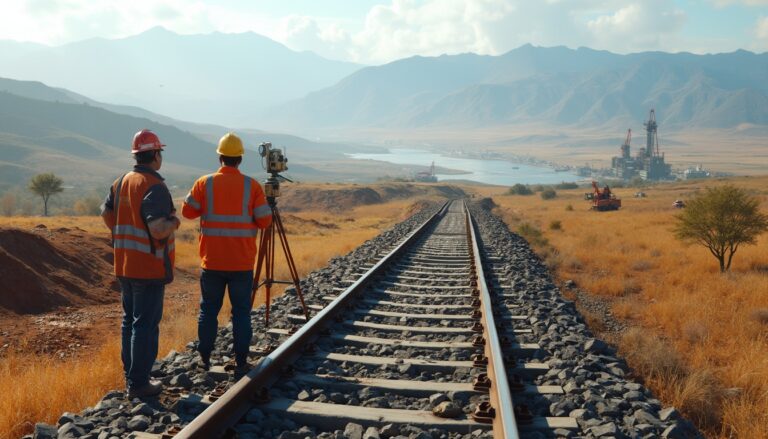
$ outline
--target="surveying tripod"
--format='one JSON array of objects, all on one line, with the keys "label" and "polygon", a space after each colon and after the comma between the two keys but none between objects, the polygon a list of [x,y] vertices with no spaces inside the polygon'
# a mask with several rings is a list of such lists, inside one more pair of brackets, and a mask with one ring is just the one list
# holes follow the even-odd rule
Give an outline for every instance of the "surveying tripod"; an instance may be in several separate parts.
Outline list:
[{"label": "surveying tripod", "polygon": [[[260,242],[254,278],[251,302],[251,308],[253,308],[257,290],[263,285],[265,289],[265,326],[269,325],[271,290],[273,284],[293,284],[303,309],[305,320],[309,321],[308,309],[304,301],[297,269],[288,242],[284,226],[277,205],[277,199],[280,195],[279,186],[279,178],[288,179],[273,171],[263,185],[268,204],[272,211],[272,223],[267,228],[260,231]],[[276,234],[279,239],[290,272],[291,280],[274,280],[275,258],[275,250]],[[264,271],[264,279],[260,282],[262,267]]]}]

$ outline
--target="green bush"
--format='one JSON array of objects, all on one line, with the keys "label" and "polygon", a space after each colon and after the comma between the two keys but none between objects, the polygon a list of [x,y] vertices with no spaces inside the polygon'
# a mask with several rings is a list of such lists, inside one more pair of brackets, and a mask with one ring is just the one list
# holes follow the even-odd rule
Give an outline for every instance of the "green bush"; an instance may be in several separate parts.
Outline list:
[{"label": "green bush", "polygon": [[562,230],[562,225],[560,220],[554,220],[550,222],[549,227],[552,230]]},{"label": "green bush", "polygon": [[552,188],[547,188],[542,191],[540,195],[542,199],[546,200],[553,199],[557,196],[556,191]]},{"label": "green bush", "polygon": [[508,190],[508,194],[513,195],[529,195],[533,194],[533,191],[527,186],[519,183],[514,185]]},{"label": "green bush", "polygon": [[535,226],[528,223],[522,223],[518,228],[518,233],[528,241],[532,244],[544,247],[548,244],[548,240],[544,237],[542,231]]},{"label": "green bush", "polygon": [[577,189],[578,185],[574,182],[561,182],[555,186],[555,189],[567,190],[568,189]]}]

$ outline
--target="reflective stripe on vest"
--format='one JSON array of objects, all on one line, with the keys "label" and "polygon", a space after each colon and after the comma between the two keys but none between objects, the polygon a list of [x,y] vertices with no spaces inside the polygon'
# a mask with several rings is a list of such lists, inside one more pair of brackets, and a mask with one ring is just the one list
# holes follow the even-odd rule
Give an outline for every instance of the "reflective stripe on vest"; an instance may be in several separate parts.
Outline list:
[{"label": "reflective stripe on vest", "polygon": [[229,237],[256,237],[259,229],[237,229],[221,228],[205,227],[201,227],[201,234],[204,236]]},{"label": "reflective stripe on vest", "polygon": [[115,219],[116,223],[112,230],[113,238],[115,275],[129,278],[167,280],[172,278],[172,272],[175,256],[175,247],[173,234],[166,240],[157,241],[152,238],[145,220],[141,214],[141,207],[142,201],[148,190],[155,185],[162,184],[162,180],[154,174],[134,171],[122,176],[113,186]]},{"label": "reflective stripe on vest", "polygon": [[253,217],[255,218],[259,218],[267,216],[272,214],[272,210],[270,206],[267,204],[263,204],[265,205],[258,206],[253,209]]},{"label": "reflective stripe on vest", "polygon": [[[248,211],[248,207],[251,196],[251,186],[252,182],[251,178],[244,176],[244,194],[241,215],[220,215],[212,213],[215,205],[214,200],[213,175],[209,175],[206,180],[206,202],[208,207],[207,212],[202,215],[201,219],[206,221],[217,222],[224,222],[246,224],[252,223],[253,219]],[[211,235],[214,236],[222,236],[220,235]]]},{"label": "reflective stripe on vest", "polygon": [[[149,244],[144,244],[133,240],[116,238],[114,241],[114,248],[119,249],[133,250],[138,251],[143,253],[152,254]],[[164,252],[166,247],[170,253],[175,250],[175,243],[173,242],[163,248],[159,249],[155,251],[154,256],[160,259],[164,259]]]},{"label": "reflective stripe on vest", "polygon": [[191,206],[192,207],[197,210],[201,210],[201,206],[199,202],[198,202],[193,198],[191,193],[188,193],[184,200],[184,202]]},{"label": "reflective stripe on vest", "polygon": [[149,240],[150,237],[146,230],[135,227],[131,225],[116,225],[113,230],[113,235],[128,235],[139,238]]}]

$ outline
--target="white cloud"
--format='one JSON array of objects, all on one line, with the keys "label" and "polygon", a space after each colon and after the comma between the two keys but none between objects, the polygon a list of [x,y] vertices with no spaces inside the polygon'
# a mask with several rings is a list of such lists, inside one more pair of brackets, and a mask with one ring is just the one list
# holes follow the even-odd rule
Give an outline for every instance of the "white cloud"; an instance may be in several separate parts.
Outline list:
[{"label": "white cloud", "polygon": [[754,43],[754,49],[764,51],[768,50],[768,16],[758,18],[754,29],[754,33],[756,40]]},{"label": "white cloud", "polygon": [[586,46],[622,52],[668,48],[685,21],[685,14],[670,0],[647,0],[632,2],[613,0],[548,0],[544,2],[524,0],[393,0],[388,4],[375,6],[369,11],[361,28],[353,31],[343,24],[331,21],[321,22],[311,17],[293,17],[285,21],[278,38],[291,47],[309,49],[329,57],[347,59],[365,63],[381,63],[417,54],[429,56],[467,52],[487,54],[500,54],[526,43],[545,46],[566,45],[571,47]]},{"label": "white cloud", "polygon": [[[329,58],[376,64],[418,54],[430,56],[468,52],[487,54],[500,54],[527,43],[542,46],[565,45],[571,47],[584,46],[624,53],[646,50],[696,50],[701,41],[685,41],[681,35],[687,19],[675,0],[396,0],[373,6],[365,16],[325,17],[302,14],[269,16],[269,2],[191,0],[18,0],[5,2],[0,19],[0,39],[15,39],[57,44],[98,36],[113,38],[136,34],[158,25],[182,34],[218,31],[229,33],[251,31],[273,38],[296,50],[310,50]],[[711,8],[716,4],[767,4],[768,0],[709,0],[693,6]],[[734,49],[739,42],[725,42],[716,48]]]},{"label": "white cloud", "polygon": [[653,49],[665,49],[665,43],[681,29],[686,19],[685,13],[681,10],[668,6],[669,2],[662,0],[645,0],[629,4],[610,14],[601,15],[587,22],[587,27],[592,35],[592,39],[599,47],[619,51],[625,51],[629,48],[648,50]]},{"label": "white cloud", "polygon": [[712,3],[719,7],[723,7],[733,5],[759,6],[764,6],[768,5],[768,0],[711,0]]},{"label": "white cloud", "polygon": [[273,19],[263,15],[207,3],[201,0],[45,0],[4,1],[3,12],[0,16],[0,39],[9,39],[37,42],[56,45],[93,37],[117,38],[133,35],[160,25],[181,34],[218,31],[227,32],[240,32],[254,30],[265,35],[274,31]]}]

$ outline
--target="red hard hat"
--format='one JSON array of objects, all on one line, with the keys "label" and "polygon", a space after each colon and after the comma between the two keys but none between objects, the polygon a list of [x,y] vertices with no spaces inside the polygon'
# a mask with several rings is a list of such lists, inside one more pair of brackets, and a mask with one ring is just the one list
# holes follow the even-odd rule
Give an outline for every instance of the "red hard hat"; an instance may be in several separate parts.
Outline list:
[{"label": "red hard hat", "polygon": [[132,153],[134,154],[147,151],[157,150],[161,150],[165,145],[161,143],[159,137],[154,133],[147,129],[143,129],[135,134],[132,143]]}]

